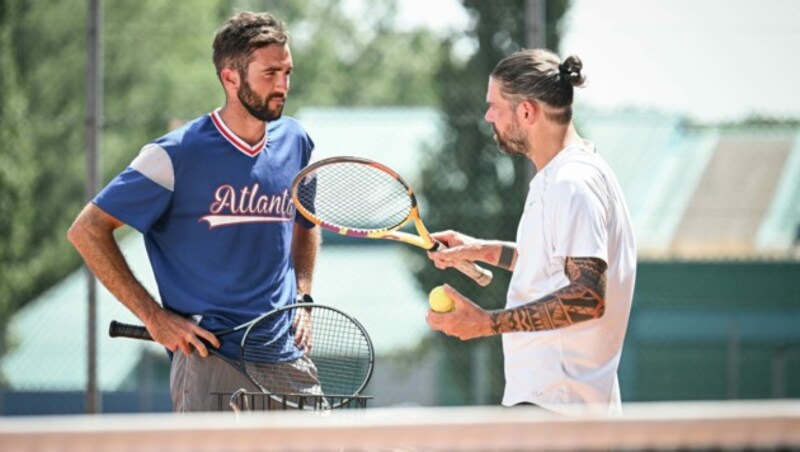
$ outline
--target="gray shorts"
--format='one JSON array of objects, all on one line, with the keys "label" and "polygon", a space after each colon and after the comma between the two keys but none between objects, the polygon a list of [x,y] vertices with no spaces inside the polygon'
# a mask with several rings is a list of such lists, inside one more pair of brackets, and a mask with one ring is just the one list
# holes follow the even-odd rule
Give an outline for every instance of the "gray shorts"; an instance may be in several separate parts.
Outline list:
[{"label": "gray shorts", "polygon": [[[189,357],[180,352],[174,354],[171,365],[170,389],[174,412],[190,412],[227,410],[230,395],[242,389],[251,392],[262,392],[248,378],[226,361],[212,354],[203,359],[195,350]],[[321,395],[322,391],[313,362],[306,356],[289,363],[258,365],[259,368],[273,376],[274,388],[280,388],[281,392],[317,395]]]}]

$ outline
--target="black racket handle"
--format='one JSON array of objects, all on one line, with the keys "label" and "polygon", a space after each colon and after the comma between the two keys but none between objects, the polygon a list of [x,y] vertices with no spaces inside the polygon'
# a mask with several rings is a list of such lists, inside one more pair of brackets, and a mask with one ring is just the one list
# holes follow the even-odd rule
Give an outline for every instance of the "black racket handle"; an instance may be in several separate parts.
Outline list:
[{"label": "black racket handle", "polygon": [[136,325],[127,324],[116,321],[111,321],[109,327],[109,337],[125,337],[144,340],[153,340],[151,336],[145,327]]},{"label": "black racket handle", "polygon": [[[455,266],[456,269],[472,279],[478,284],[485,287],[491,283],[493,279],[493,273],[489,270],[482,267],[476,264],[472,261],[464,260],[460,260]],[[431,251],[447,248],[445,244],[434,239],[434,245]]]}]

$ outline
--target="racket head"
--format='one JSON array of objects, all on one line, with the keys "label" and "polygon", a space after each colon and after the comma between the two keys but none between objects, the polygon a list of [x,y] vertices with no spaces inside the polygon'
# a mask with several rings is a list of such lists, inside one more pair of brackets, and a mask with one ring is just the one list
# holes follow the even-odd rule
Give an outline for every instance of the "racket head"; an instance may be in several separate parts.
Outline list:
[{"label": "racket head", "polygon": [[[294,408],[318,409],[322,407],[335,408],[349,403],[348,396],[359,396],[369,382],[374,368],[374,349],[370,337],[360,322],[338,309],[320,304],[295,304],[274,310],[256,320],[247,328],[241,342],[240,366],[257,386],[275,400]],[[298,350],[293,344],[295,333],[301,325],[305,327],[311,326],[311,348]],[[316,401],[312,404],[304,403],[304,398]],[[334,396],[328,402],[325,396]]]},{"label": "racket head", "polygon": [[[385,165],[365,158],[344,156],[324,159],[314,163],[303,169],[295,178],[292,185],[292,199],[299,213],[317,225],[340,235],[364,238],[383,238],[397,240],[427,249],[434,245],[419,218],[417,199],[412,188],[401,176]],[[407,224],[410,220],[414,221],[420,236],[397,231]]]}]

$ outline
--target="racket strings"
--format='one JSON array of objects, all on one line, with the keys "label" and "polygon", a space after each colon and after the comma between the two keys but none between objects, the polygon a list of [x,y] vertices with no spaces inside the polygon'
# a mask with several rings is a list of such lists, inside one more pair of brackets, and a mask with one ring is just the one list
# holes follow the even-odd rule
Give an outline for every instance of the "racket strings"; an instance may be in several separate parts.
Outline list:
[{"label": "racket strings", "polygon": [[400,225],[409,217],[413,204],[407,187],[397,178],[377,167],[364,163],[340,161],[318,167],[304,178],[297,186],[296,197],[300,205],[318,219],[335,227],[368,231],[391,229]]},{"label": "racket strings", "polygon": [[[371,344],[365,333],[358,324],[347,316],[333,309],[313,307],[306,326],[311,326],[312,338],[311,350],[298,360],[287,362],[283,359],[287,348],[294,344],[294,329],[289,331],[289,336],[277,339],[271,327],[260,330],[258,323],[250,330],[243,343],[244,367],[248,374],[266,390],[274,394],[355,395],[359,393],[370,376],[373,358]],[[290,310],[293,315],[308,315],[303,306]]]}]

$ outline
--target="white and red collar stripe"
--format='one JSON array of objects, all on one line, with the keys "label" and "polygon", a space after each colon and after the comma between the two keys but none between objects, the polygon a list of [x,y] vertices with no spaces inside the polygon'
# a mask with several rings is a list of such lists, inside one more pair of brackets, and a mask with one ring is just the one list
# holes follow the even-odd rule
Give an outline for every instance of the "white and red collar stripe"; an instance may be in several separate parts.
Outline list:
[{"label": "white and red collar stripe", "polygon": [[250,145],[240,138],[232,131],[226,125],[219,114],[219,108],[209,114],[215,126],[220,133],[226,140],[243,153],[251,157],[256,156],[263,148],[266,142],[267,137],[266,130],[263,138],[259,142],[252,146]]}]

